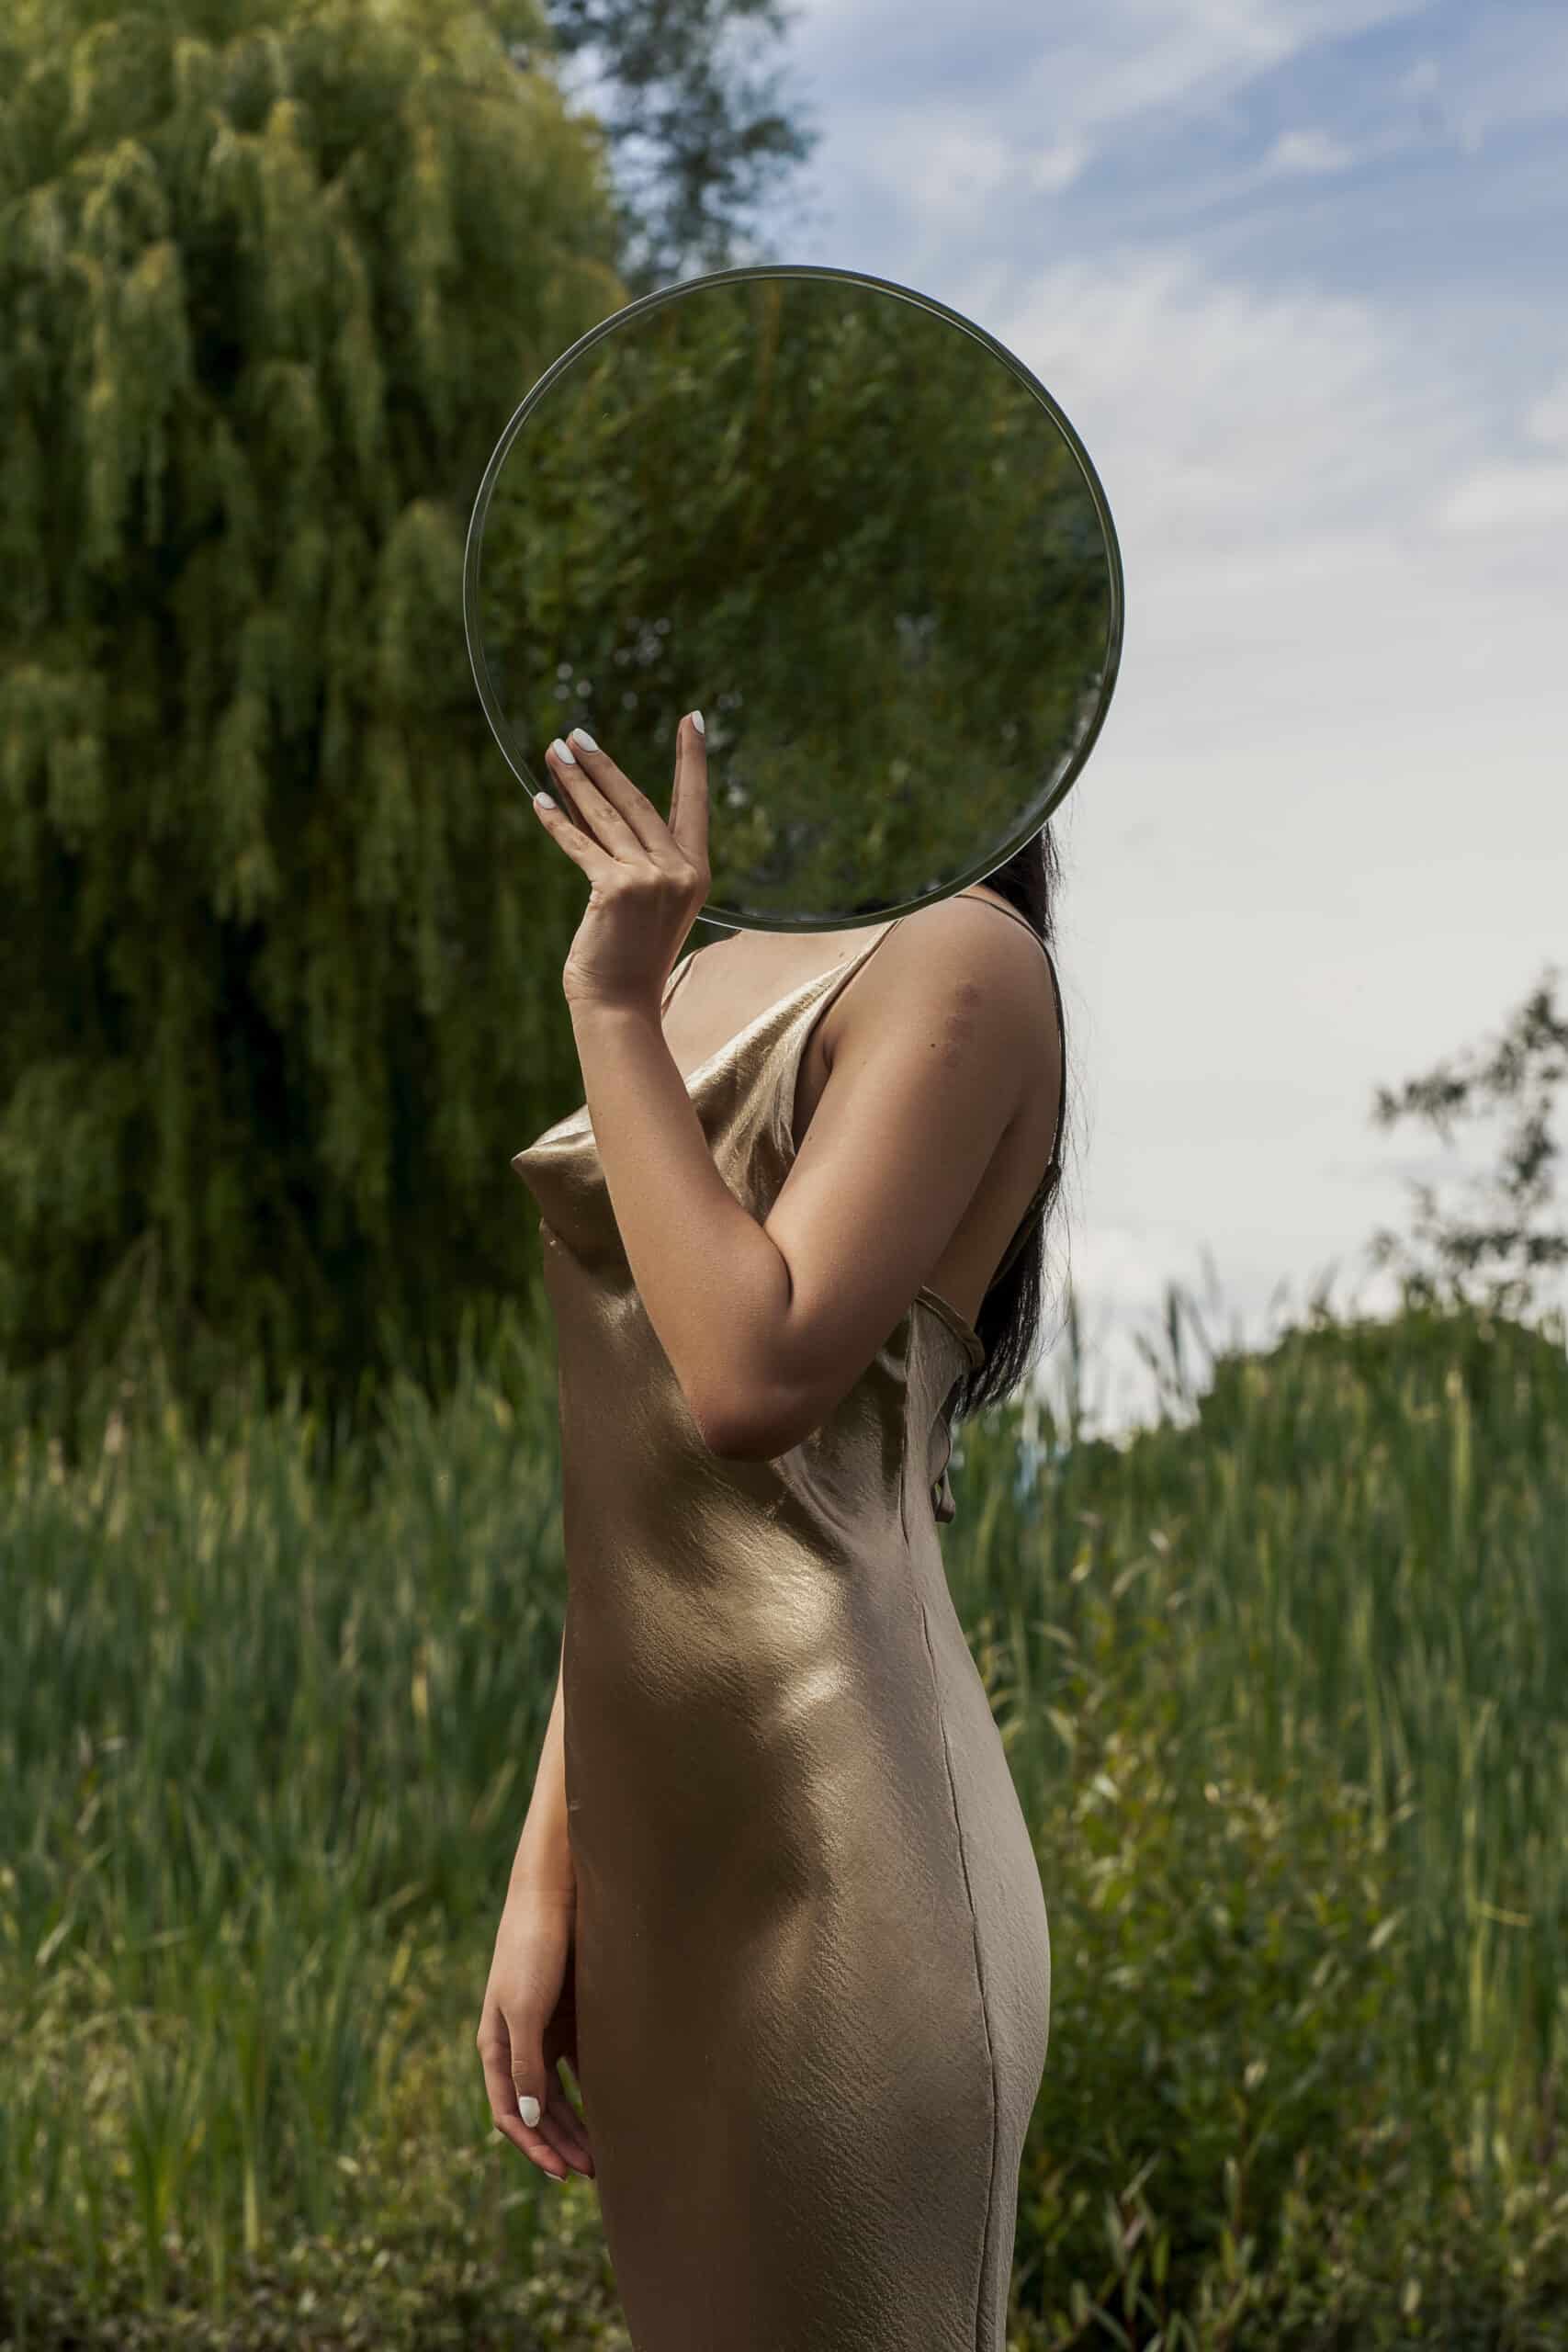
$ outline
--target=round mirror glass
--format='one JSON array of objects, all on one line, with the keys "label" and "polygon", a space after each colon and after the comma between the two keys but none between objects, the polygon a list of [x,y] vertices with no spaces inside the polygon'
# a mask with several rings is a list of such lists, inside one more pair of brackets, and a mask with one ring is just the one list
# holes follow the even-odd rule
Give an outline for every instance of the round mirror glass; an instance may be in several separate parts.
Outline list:
[{"label": "round mirror glass", "polygon": [[476,499],[464,563],[465,628],[481,700],[506,760],[530,793],[550,786],[543,752],[552,737],[582,724],[661,811],[667,811],[679,718],[700,707],[707,724],[711,889],[703,916],[727,928],[817,932],[884,920],[981,879],[1042,825],[1078,775],[1105,716],[1121,652],[1122,567],[1106,497],[1077,434],[1043,385],[992,336],[936,301],[888,282],[838,269],[768,265],[699,277],[637,300],[583,335],[527,393],[497,445]]}]

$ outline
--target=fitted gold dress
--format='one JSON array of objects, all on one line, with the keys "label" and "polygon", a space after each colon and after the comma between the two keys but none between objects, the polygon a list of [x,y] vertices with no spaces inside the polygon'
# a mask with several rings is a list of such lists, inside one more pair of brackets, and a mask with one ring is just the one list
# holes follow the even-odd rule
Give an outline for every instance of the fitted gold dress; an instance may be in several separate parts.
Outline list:
[{"label": "fitted gold dress", "polygon": [[[541,1207],[547,1286],[557,1328],[566,1566],[565,1780],[577,1883],[577,2059],[607,2245],[635,2352],[1003,2352],[1021,2146],[1044,2070],[1052,1960],[1043,1885],[996,1724],[946,1587],[936,1522],[953,1517],[948,1411],[956,1381],[985,1354],[973,1326],[924,1286],[849,1393],[816,1433],[772,1461],[719,1460],[705,1447],[632,1281],[583,1104],[512,1160]],[[685,1080],[717,1167],[751,1215],[765,1219],[789,1171],[796,1077],[811,1029],[897,922],[840,965],[786,991]],[[1002,1263],[1021,1245],[1056,1164],[1053,1160]]]}]

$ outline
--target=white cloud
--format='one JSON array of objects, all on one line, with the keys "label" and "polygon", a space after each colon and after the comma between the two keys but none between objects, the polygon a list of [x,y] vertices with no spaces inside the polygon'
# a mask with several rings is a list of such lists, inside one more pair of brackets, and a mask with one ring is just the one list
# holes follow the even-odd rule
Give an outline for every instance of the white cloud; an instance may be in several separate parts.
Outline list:
[{"label": "white cloud", "polygon": [[1352,150],[1321,128],[1288,131],[1280,134],[1264,159],[1263,170],[1267,175],[1333,175],[1348,169],[1353,161]]},{"label": "white cloud", "polygon": [[[1196,100],[1213,104],[1224,99],[1263,73],[1279,67],[1299,53],[1420,12],[1427,0],[1074,0],[1052,10],[1033,84],[1080,129],[1123,123],[1154,108]],[[981,0],[983,12],[1015,23],[1038,21],[1037,0]]]},{"label": "white cloud", "polygon": [[1515,7],[1473,13],[1445,74],[1445,86],[1451,92],[1461,149],[1472,155],[1495,132],[1568,115],[1568,17],[1561,8],[1524,10]]},{"label": "white cloud", "polygon": [[1568,465],[1497,464],[1480,469],[1458,485],[1441,503],[1438,515],[1444,529],[1460,534],[1556,530],[1568,517]]},{"label": "white cloud", "polygon": [[[1213,276],[1189,255],[1125,249],[1039,272],[1021,290],[986,270],[934,289],[1014,349],[1066,408],[1105,484],[1127,569],[1128,615],[1123,679],[1106,737],[1181,792],[1203,795],[1227,828],[1246,828],[1245,796],[1257,775],[1301,777],[1308,799],[1282,798],[1269,820],[1274,843],[1315,828],[1329,808],[1353,828],[1359,853],[1393,865],[1408,856],[1414,811],[1371,776],[1417,740],[1448,775],[1461,773],[1507,704],[1521,735],[1521,784],[1568,727],[1568,698],[1555,646],[1560,520],[1568,503],[1568,465],[1476,465],[1485,432],[1457,374],[1432,367],[1425,337],[1371,303],[1295,288],[1259,292]],[[1148,820],[1168,849],[1169,816],[1138,798],[1117,811],[1117,837]],[[1158,710],[1160,739],[1128,741],[1138,714]],[[1303,839],[1304,887],[1321,894],[1322,872]],[[1207,746],[1208,783],[1182,764],[1197,744]]]},{"label": "white cloud", "polygon": [[1082,142],[1069,139],[1056,142],[1033,156],[1025,166],[1025,178],[1033,188],[1048,194],[1059,194],[1080,176],[1089,159],[1089,150]]},{"label": "white cloud", "polygon": [[1555,539],[1568,514],[1568,377],[1566,373],[1532,401],[1522,419],[1525,437],[1540,445],[1549,454],[1541,459],[1515,460],[1499,456],[1467,469],[1437,500],[1434,514],[1438,529],[1447,534],[1468,537],[1488,535],[1515,541],[1522,535],[1551,532]]},{"label": "white cloud", "polygon": [[943,154],[931,141],[942,123],[965,141],[986,141],[1030,174],[1029,151],[1044,158],[1045,188],[1066,185],[1102,134],[1168,107],[1220,105],[1256,78],[1304,52],[1422,12],[1429,0],[1058,0],[1043,17],[1038,0],[973,0],[961,11],[915,17],[907,0],[805,0],[793,17],[792,58],[834,118],[834,147],[818,151],[818,173],[871,171],[881,193],[929,209],[939,191]]},{"label": "white cloud", "polygon": [[1534,403],[1527,415],[1526,429],[1532,437],[1553,447],[1568,445],[1568,372]]},{"label": "white cloud", "polygon": [[1263,291],[1214,277],[1188,252],[1124,249],[1048,268],[1019,288],[1015,274],[981,272],[964,288],[937,289],[1016,349],[1068,411],[1103,476],[1113,511],[1140,539],[1190,571],[1206,559],[1301,562],[1314,544],[1393,511],[1418,509],[1438,466],[1453,478],[1470,424],[1457,391],[1433,376],[1396,324],[1366,301],[1294,288]]},{"label": "white cloud", "polygon": [[941,209],[950,226],[961,226],[964,207],[996,196],[1010,175],[1013,161],[1007,149],[978,122],[967,123],[936,110],[922,120],[900,117],[897,134],[900,140],[911,134],[918,140],[920,162],[919,192],[922,203]]}]

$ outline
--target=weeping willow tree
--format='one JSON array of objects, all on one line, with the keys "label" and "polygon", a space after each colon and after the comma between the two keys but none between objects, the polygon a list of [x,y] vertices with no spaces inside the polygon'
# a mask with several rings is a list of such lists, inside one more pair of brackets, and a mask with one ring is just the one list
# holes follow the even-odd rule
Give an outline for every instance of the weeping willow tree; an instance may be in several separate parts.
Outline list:
[{"label": "weeping willow tree", "polygon": [[443,0],[180,0],[117,10],[84,0],[23,0],[0,39],[0,1361],[71,1398],[150,1313],[174,1364],[244,1361],[312,1386],[373,1370],[386,1348],[449,1339],[467,1302],[528,1287],[536,1228],[506,1160],[561,1101],[570,1036],[555,991],[581,877],[539,853],[536,825],[484,729],[461,637],[461,555],[469,508],[491,447],[523,392],[561,347],[621,303],[604,146],[594,127],[570,120],[547,70],[517,71],[507,44],[547,39],[539,12]]}]

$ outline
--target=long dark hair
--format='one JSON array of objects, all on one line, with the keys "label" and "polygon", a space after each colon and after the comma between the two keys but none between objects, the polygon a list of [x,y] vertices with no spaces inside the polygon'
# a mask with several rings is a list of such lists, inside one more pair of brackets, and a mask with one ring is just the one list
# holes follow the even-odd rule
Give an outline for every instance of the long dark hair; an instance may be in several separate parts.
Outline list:
[{"label": "long dark hair", "polygon": [[[1046,1255],[1045,1237],[1061,1194],[1061,1164],[1035,1213],[1032,1234],[982,1302],[975,1327],[987,1351],[984,1365],[963,1374],[950,1412],[953,1423],[1004,1400],[1019,1388],[1034,1367],[1040,1350]],[[1001,865],[985,876],[986,884],[1028,921],[1054,954],[1056,943],[1055,907],[1061,881],[1060,857],[1048,822]],[[1073,1097],[1064,1076],[1062,1131],[1055,1147],[1058,1162],[1063,1159]]]}]

